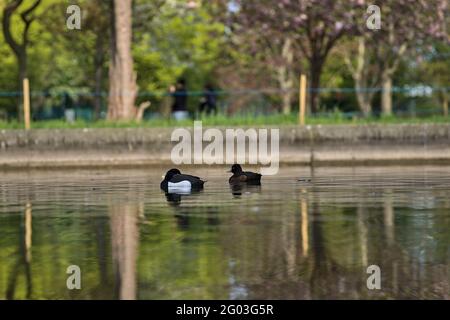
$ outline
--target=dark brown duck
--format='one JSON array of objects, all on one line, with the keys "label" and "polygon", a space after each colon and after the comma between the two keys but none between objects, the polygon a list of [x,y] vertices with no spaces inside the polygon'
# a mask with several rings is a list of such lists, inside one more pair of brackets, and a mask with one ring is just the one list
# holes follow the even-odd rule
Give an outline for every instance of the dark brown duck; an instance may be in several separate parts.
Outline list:
[{"label": "dark brown duck", "polygon": [[234,164],[230,170],[233,174],[229,179],[229,183],[232,184],[246,183],[249,184],[260,184],[262,175],[260,174],[248,171],[243,171],[241,166],[238,164]]}]

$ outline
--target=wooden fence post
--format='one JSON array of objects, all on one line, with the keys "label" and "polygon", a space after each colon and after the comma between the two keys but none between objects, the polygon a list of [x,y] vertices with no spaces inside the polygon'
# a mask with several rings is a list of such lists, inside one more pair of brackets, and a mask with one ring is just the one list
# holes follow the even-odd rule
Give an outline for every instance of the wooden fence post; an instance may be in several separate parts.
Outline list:
[{"label": "wooden fence post", "polygon": [[307,81],[306,77],[303,73],[300,78],[300,82],[299,101],[299,124],[304,126],[305,122],[306,104],[306,89]]},{"label": "wooden fence post", "polygon": [[306,77],[303,73],[300,77],[300,84],[299,103],[299,108],[298,112],[299,122],[301,126],[305,125],[306,102]]},{"label": "wooden fence post", "polygon": [[23,81],[23,99],[24,111],[24,115],[25,129],[28,130],[30,129],[31,120],[30,109],[30,94],[29,81],[26,77]]}]

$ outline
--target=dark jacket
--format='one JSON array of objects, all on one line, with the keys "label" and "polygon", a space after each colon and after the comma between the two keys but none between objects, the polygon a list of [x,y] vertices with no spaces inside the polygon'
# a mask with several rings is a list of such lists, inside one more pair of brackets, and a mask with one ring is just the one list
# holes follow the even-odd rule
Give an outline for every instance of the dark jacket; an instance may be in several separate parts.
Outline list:
[{"label": "dark jacket", "polygon": [[176,89],[176,91],[175,92],[171,94],[174,98],[174,103],[172,106],[172,112],[179,111],[187,111],[187,93],[186,89],[182,88],[183,89]]},{"label": "dark jacket", "polygon": [[207,105],[211,107],[211,108],[215,108],[216,106],[216,92],[213,90],[208,90],[205,92],[205,96]]},{"label": "dark jacket", "polygon": [[216,101],[217,97],[217,93],[212,89],[208,88],[204,91],[204,95],[200,104],[200,112],[202,112],[206,111],[207,114],[214,113],[216,113],[217,109]]}]

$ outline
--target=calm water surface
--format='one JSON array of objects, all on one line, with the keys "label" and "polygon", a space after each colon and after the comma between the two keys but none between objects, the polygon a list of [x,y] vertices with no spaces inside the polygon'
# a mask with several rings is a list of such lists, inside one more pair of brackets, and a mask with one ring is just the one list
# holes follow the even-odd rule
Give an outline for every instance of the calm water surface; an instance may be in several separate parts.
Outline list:
[{"label": "calm water surface", "polygon": [[[407,298],[449,299],[450,295],[450,167],[321,168],[286,167],[276,176],[263,178],[263,186],[231,191],[224,168],[189,169],[193,173],[208,179],[204,192],[188,195],[166,195],[158,189],[161,176],[167,168],[128,170],[3,172],[0,177],[0,299],[331,299],[394,299]],[[81,290],[68,290],[66,268],[71,265],[79,265],[82,275]],[[374,264],[381,268],[381,290],[368,290],[366,267]],[[300,177],[312,177],[312,182],[295,181]]]}]

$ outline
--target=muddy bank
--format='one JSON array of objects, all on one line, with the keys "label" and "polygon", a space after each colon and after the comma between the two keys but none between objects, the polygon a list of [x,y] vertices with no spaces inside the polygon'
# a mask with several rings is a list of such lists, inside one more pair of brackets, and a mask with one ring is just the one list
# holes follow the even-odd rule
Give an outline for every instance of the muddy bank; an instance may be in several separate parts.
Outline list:
[{"label": "muddy bank", "polygon": [[[299,127],[295,126],[267,127],[267,129],[279,129],[280,143],[280,164],[346,165],[415,164],[450,164],[450,124],[372,125],[335,125]],[[176,143],[170,141],[174,128],[140,128],[104,129],[42,129],[26,131],[18,130],[0,130],[0,168],[49,167],[68,167],[139,166],[171,164],[171,150]],[[210,143],[203,142],[203,148]],[[192,133],[193,128],[185,128]],[[226,128],[218,128],[224,133]],[[203,127],[203,132],[208,129]]]}]

